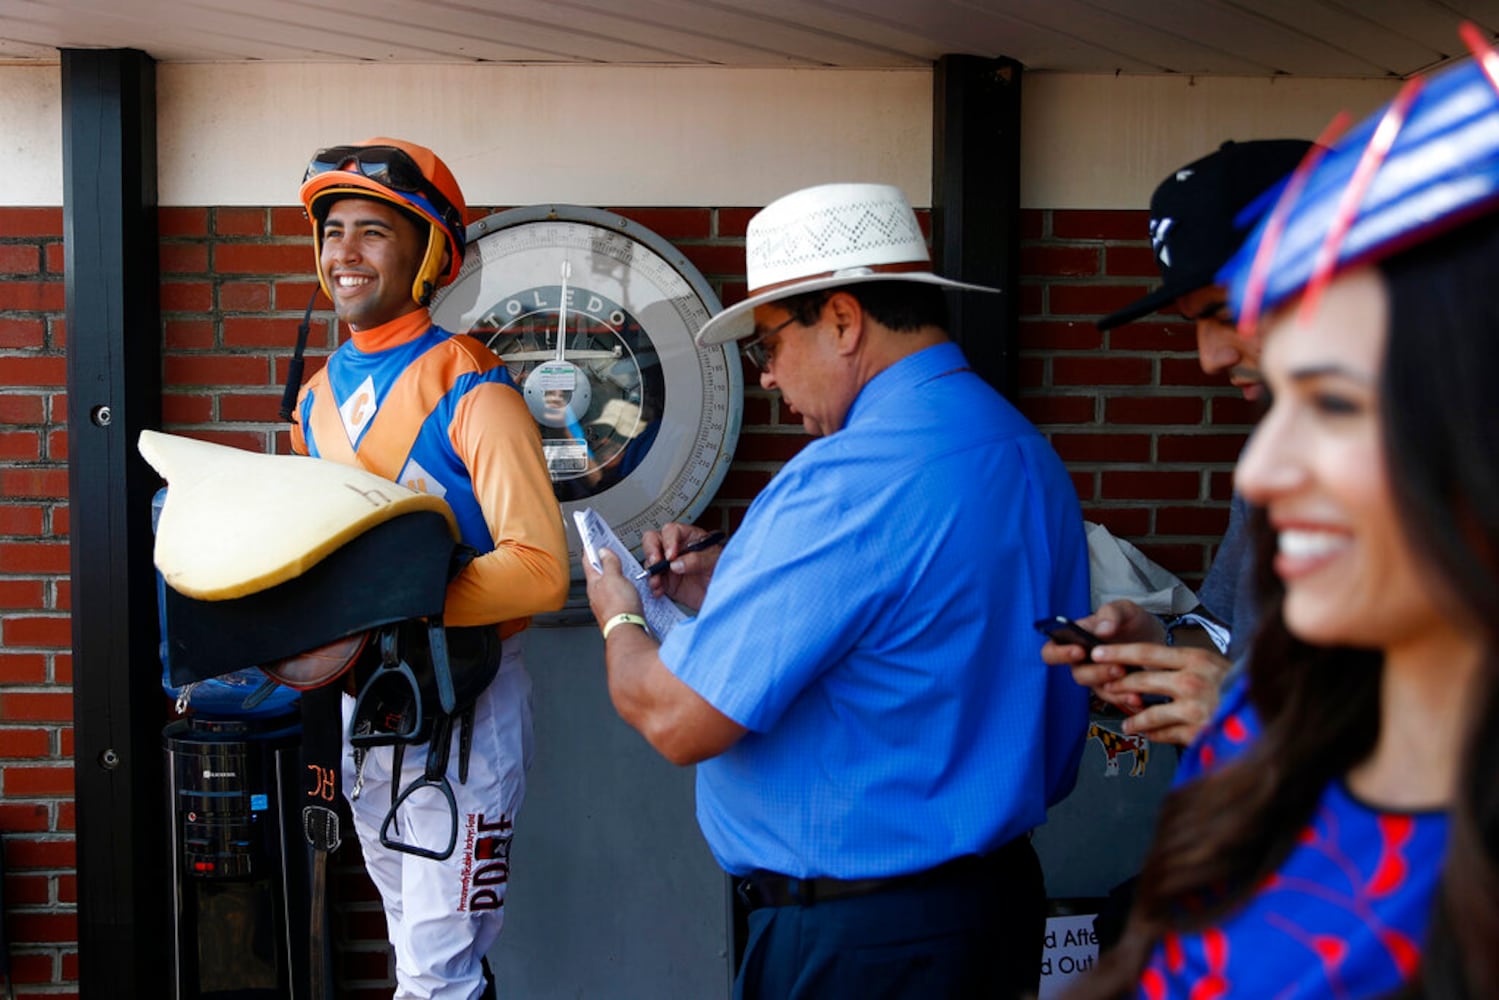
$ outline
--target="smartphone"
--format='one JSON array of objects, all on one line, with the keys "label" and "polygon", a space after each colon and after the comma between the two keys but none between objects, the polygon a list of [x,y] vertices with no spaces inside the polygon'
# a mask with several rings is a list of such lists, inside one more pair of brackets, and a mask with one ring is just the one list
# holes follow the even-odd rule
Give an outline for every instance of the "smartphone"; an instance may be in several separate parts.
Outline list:
[{"label": "smartphone", "polygon": [[[1089,650],[1103,643],[1102,639],[1065,616],[1056,615],[1035,622],[1034,627],[1052,640],[1061,644],[1077,644]],[[1143,705],[1148,706],[1162,704],[1171,701],[1166,696],[1152,695],[1141,695]],[[1127,674],[1143,669],[1138,665],[1121,664]]]},{"label": "smartphone", "polygon": [[1060,615],[1053,616],[1036,621],[1033,626],[1040,632],[1059,644],[1076,644],[1090,650],[1096,646],[1103,644],[1103,640],[1067,617]]}]

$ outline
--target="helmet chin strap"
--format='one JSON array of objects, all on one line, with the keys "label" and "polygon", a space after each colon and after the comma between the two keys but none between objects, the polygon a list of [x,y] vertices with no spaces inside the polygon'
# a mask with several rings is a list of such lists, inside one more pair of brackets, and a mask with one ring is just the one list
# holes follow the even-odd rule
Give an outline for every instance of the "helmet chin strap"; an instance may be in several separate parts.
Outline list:
[{"label": "helmet chin strap", "polygon": [[[289,365],[287,382],[284,389],[279,413],[281,420],[293,422],[293,414],[304,372],[304,355],[310,329],[311,316],[319,293],[315,289],[307,305],[302,322],[298,325],[298,333],[294,353]],[[319,267],[319,285],[325,287],[322,277],[321,267]]]},{"label": "helmet chin strap", "polygon": [[322,246],[321,221],[316,221],[313,228],[314,258],[318,284],[324,294],[329,298],[330,303],[333,299],[332,290],[327,279],[322,262]]},{"label": "helmet chin strap", "polygon": [[422,307],[429,305],[436,289],[444,251],[447,249],[447,235],[436,226],[429,223],[429,234],[426,252],[414,278],[411,293],[413,300]]}]

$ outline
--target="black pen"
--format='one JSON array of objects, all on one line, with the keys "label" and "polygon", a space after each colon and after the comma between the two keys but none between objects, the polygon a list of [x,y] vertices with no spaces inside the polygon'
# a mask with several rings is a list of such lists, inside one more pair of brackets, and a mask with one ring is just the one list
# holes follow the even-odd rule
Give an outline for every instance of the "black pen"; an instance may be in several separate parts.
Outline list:
[{"label": "black pen", "polygon": [[[679,550],[678,557],[687,553],[698,552],[721,544],[727,539],[724,531],[714,531]],[[635,580],[641,580],[668,571],[672,561],[663,559],[646,567],[635,576]]]}]

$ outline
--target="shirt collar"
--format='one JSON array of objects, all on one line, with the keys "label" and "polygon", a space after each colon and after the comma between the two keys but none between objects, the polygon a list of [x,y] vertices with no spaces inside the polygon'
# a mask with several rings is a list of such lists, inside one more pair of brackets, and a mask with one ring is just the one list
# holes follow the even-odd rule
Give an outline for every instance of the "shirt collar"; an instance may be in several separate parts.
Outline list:
[{"label": "shirt collar", "polygon": [[949,340],[924,349],[901,359],[876,375],[863,386],[844,421],[844,427],[849,426],[865,409],[875,409],[885,400],[908,388],[922,384],[939,376],[968,366],[959,345]]}]

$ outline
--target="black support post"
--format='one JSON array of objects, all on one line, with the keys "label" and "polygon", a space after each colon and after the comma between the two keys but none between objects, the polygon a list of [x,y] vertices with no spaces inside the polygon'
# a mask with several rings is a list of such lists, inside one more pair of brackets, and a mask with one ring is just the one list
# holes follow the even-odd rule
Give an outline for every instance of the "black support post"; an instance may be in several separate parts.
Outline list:
[{"label": "black support post", "polygon": [[168,842],[161,743],[165,699],[160,684],[149,504],[158,480],[134,449],[140,430],[160,425],[160,317],[156,201],[156,105],[154,61],[138,50],[66,50],[61,51],[64,252],[68,364],[68,424],[80,989],[83,999],[169,997],[171,889],[166,863]]},{"label": "black support post", "polygon": [[952,332],[976,370],[1010,399],[1015,397],[1019,307],[1019,201],[1021,64],[1013,60],[946,54],[934,66],[933,155],[933,242],[939,273],[951,278],[1002,289],[1003,296],[963,293],[953,297]]}]

